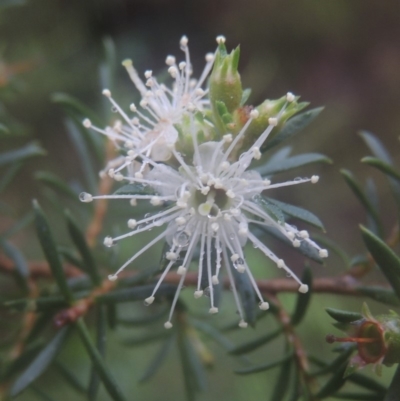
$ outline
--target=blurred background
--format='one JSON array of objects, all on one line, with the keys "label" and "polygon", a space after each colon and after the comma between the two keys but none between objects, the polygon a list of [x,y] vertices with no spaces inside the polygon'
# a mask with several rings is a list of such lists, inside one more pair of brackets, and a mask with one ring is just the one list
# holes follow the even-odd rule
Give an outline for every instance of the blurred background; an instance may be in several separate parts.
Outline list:
[{"label": "blurred background", "polygon": [[[314,152],[324,153],[333,160],[333,164],[305,167],[299,175],[319,174],[322,178],[317,186],[288,188],[272,194],[275,198],[312,210],[324,222],[329,238],[339,243],[351,254],[363,249],[357,225],[365,220],[364,212],[340,176],[339,169],[351,169],[363,183],[368,175],[376,178],[381,210],[385,210],[385,225],[389,228],[395,211],[386,182],[369,167],[360,163],[360,158],[370,154],[357,133],[361,128],[375,133],[392,152],[393,157],[398,160],[400,124],[400,6],[399,0],[243,0],[36,0],[0,1],[0,122],[6,122],[10,132],[1,132],[1,151],[10,149],[29,140],[38,140],[47,152],[47,156],[30,160],[2,200],[12,206],[8,214],[0,216],[0,228],[8,227],[12,218],[29,209],[32,197],[41,197],[41,191],[32,175],[36,169],[53,171],[71,185],[83,174],[75,149],[65,127],[65,112],[52,100],[57,92],[72,95],[97,112],[105,125],[110,115],[100,93],[108,79],[99,67],[104,61],[104,44],[115,48],[117,62],[113,75],[113,94],[123,107],[138,99],[137,93],[119,61],[131,57],[140,74],[149,68],[156,74],[165,72],[165,56],[174,53],[180,60],[179,39],[184,34],[188,36],[195,77],[203,70],[205,54],[216,49],[215,37],[220,34],[226,35],[228,49],[241,46],[240,70],[244,87],[253,89],[249,104],[258,104],[266,98],[277,98],[290,91],[310,102],[312,107],[325,106],[325,110],[313,124],[291,142],[293,153]],[[109,340],[109,353],[115,376],[126,393],[132,393],[131,400],[184,400],[180,368],[172,353],[152,383],[138,386],[136,382],[149,353],[154,353],[153,346],[129,352]],[[209,390],[199,398],[205,400],[265,400],[275,374],[236,378],[231,372],[231,360],[214,346],[217,361],[209,377]],[[302,327],[304,338],[329,355],[323,334],[330,330],[329,320],[320,306],[349,301],[325,296],[318,307],[314,306]],[[86,375],[86,355],[72,342],[65,356],[80,375]],[[67,393],[58,393],[59,385],[50,372],[41,382],[59,400],[77,399]],[[340,273],[344,267],[334,258],[315,272],[316,276]],[[30,256],[40,258],[37,243],[29,243],[29,237],[20,236]],[[295,267],[302,266],[291,253],[284,257]],[[272,357],[276,351],[265,349],[259,360]],[[360,310],[361,300],[351,300],[356,310]],[[20,395],[19,400],[33,400],[33,395]],[[59,228],[58,239],[63,240],[65,228]],[[268,326],[267,322],[256,329],[259,333]],[[293,302],[290,296],[282,296],[285,303]],[[108,400],[107,395],[102,393],[99,399]],[[113,217],[108,216],[110,227]]]}]

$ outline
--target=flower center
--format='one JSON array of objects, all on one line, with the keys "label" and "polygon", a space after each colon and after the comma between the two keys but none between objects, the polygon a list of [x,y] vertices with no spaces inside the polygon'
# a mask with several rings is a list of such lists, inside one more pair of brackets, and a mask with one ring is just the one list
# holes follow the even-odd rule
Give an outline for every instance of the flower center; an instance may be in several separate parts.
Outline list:
[{"label": "flower center", "polygon": [[225,189],[217,188],[211,186],[207,194],[199,190],[195,191],[194,196],[194,205],[193,205],[200,215],[210,217],[218,217],[223,210],[229,209],[230,203],[230,199],[227,195]]}]

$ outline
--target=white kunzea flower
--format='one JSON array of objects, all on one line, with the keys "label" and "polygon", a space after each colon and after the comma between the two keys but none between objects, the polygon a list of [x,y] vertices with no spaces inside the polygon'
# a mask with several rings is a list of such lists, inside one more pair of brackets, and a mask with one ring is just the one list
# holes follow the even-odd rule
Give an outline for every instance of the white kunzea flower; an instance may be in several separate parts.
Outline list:
[{"label": "white kunzea flower", "polygon": [[[119,114],[122,120],[118,119],[113,126],[103,129],[93,126],[89,119],[83,120],[83,125],[105,135],[114,142],[116,147],[130,153],[128,157],[122,156],[110,162],[105,170],[112,169],[112,174],[121,170],[127,166],[131,167],[136,155],[143,154],[155,161],[166,161],[172,156],[169,146],[175,143],[178,137],[178,133],[174,125],[181,122],[184,115],[209,108],[210,103],[207,97],[208,89],[204,88],[206,79],[212,68],[215,56],[212,52],[206,55],[206,64],[199,79],[192,78],[193,67],[191,63],[187,37],[183,36],[180,41],[180,47],[185,56],[185,60],[177,63],[175,56],[167,56],[166,61],[168,72],[173,81],[171,87],[159,83],[150,70],[144,73],[145,80],[141,79],[131,60],[126,60],[122,63],[140,94],[141,98],[138,106],[134,104],[130,104],[130,112],[125,112],[113,98],[111,92],[107,89],[103,90],[103,95],[109,99],[112,105],[112,110]],[[143,174],[147,163],[143,163],[139,168],[139,174]]]},{"label": "white kunzea flower", "polygon": [[[171,318],[196,248],[200,251],[198,265],[198,281],[194,295],[195,299],[201,297],[206,289],[210,299],[210,313],[218,313],[214,297],[214,286],[218,284],[222,266],[224,266],[230,281],[240,318],[239,327],[247,327],[237,292],[233,272],[233,268],[239,273],[248,275],[259,301],[259,309],[266,310],[270,306],[265,301],[247,264],[243,249],[246,243],[250,242],[276,264],[278,268],[285,270],[299,285],[299,292],[306,293],[308,289],[286,264],[252,233],[250,224],[273,227],[289,240],[294,247],[299,247],[303,241],[319,252],[320,257],[327,257],[327,252],[310,239],[307,231],[302,231],[284,222],[277,221],[268,214],[257,201],[263,191],[275,188],[303,183],[317,183],[318,176],[277,183],[262,178],[258,172],[248,168],[252,160],[260,158],[260,149],[283,112],[286,105],[281,112],[271,120],[267,129],[263,132],[250,149],[242,153],[237,161],[230,161],[230,157],[236,146],[240,142],[253,119],[257,117],[257,112],[253,111],[248,122],[234,139],[229,133],[218,142],[206,142],[198,145],[196,132],[191,132],[194,151],[190,164],[172,145],[170,150],[179,165],[178,169],[158,163],[142,155],[143,160],[152,167],[143,179],[132,176],[120,177],[134,183],[143,183],[153,190],[155,194],[95,196],[85,193],[80,196],[83,201],[89,202],[97,198],[140,200],[146,199],[156,206],[168,201],[168,209],[137,221],[130,218],[127,225],[133,230],[116,238],[106,237],[104,244],[109,247],[118,241],[141,233],[155,227],[164,226],[165,230],[129,259],[110,279],[115,280],[124,269],[142,254],[158,242],[165,239],[168,243],[169,249],[165,256],[169,262],[163,271],[151,295],[144,301],[150,305],[154,300],[158,289],[168,272],[175,267],[181,277],[165,327],[172,327]],[[206,275],[208,284],[206,288],[202,288],[202,279]],[[289,93],[286,102],[290,102],[293,96]]]}]

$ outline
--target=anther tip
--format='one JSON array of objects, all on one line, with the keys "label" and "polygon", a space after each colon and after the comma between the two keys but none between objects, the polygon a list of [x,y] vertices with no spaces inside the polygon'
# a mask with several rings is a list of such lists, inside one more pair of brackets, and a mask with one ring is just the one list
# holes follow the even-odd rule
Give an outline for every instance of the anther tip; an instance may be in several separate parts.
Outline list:
[{"label": "anther tip", "polygon": [[240,328],[246,328],[248,327],[248,323],[243,320],[241,320],[238,325]]},{"label": "anther tip", "polygon": [[129,67],[133,65],[133,63],[131,59],[127,59],[123,60],[121,64],[125,67]]},{"label": "anther tip", "polygon": [[217,44],[223,44],[227,41],[226,40],[225,36],[221,35],[220,35],[216,37],[216,40]]},{"label": "anther tip", "polygon": [[111,97],[111,91],[108,89],[104,89],[102,92],[103,95],[107,97]]},{"label": "anther tip", "polygon": [[294,101],[295,99],[295,95],[293,94],[294,93],[288,92],[286,96],[286,99],[289,103]]},{"label": "anther tip", "polygon": [[302,284],[299,288],[298,292],[299,291],[301,293],[306,293],[310,290],[309,289],[308,285],[304,284]]},{"label": "anther tip", "polygon": [[91,121],[89,121],[91,120],[87,118],[85,119],[84,119],[82,123],[85,128],[90,128],[92,125]]},{"label": "anther tip", "polygon": [[335,342],[336,341],[336,337],[332,334],[330,334],[326,335],[326,339],[325,337],[327,343],[331,344]]}]

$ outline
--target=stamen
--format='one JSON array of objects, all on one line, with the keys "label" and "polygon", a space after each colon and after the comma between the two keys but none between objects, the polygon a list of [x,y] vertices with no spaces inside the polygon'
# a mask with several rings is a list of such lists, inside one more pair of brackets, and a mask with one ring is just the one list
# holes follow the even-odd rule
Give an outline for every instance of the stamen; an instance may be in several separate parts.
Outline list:
[{"label": "stamen", "polygon": [[363,337],[359,338],[355,337],[337,337],[331,334],[330,334],[326,336],[326,340],[328,343],[341,342],[346,342],[365,343],[373,343],[378,342],[381,340],[378,338],[369,338]]}]

